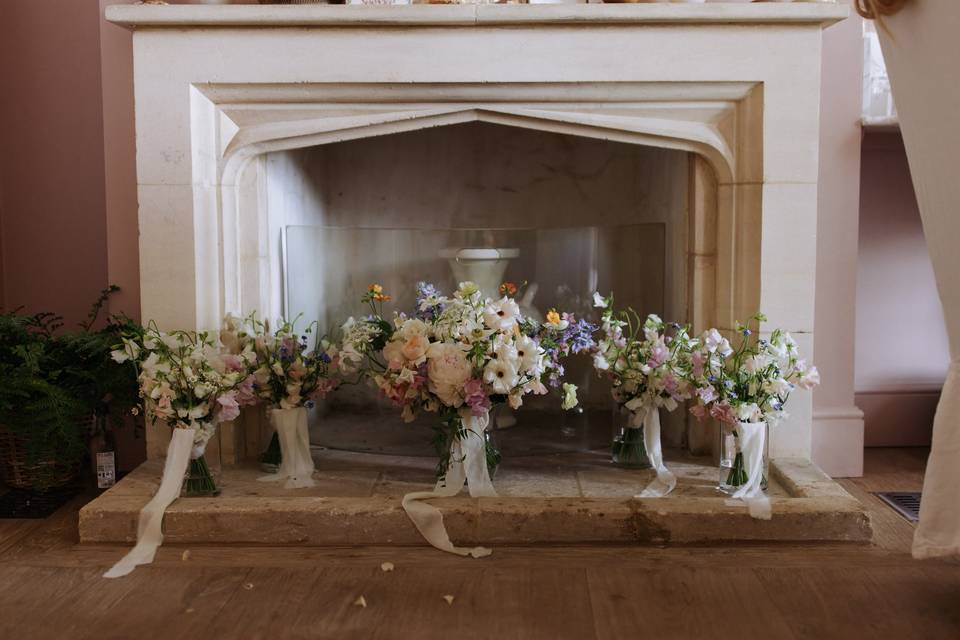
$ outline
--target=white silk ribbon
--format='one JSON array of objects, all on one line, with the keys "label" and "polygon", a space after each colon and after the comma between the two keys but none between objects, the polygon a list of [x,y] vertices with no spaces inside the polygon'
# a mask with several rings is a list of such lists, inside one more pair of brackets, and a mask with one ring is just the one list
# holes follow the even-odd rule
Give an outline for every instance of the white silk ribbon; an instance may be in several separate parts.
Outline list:
[{"label": "white silk ribbon", "polygon": [[163,539],[162,521],[165,510],[180,494],[194,445],[195,429],[174,428],[168,449],[160,486],[156,494],[141,510],[139,516],[136,545],[118,562],[104,574],[105,579],[125,576],[134,570],[137,566],[153,562],[157,548],[161,545]]},{"label": "white silk ribbon", "polygon": [[403,497],[402,505],[409,518],[424,538],[435,548],[454,554],[478,558],[490,555],[493,551],[484,547],[458,547],[453,545],[443,522],[443,515],[435,506],[422,501],[431,498],[452,497],[458,495],[466,482],[471,497],[497,497],[487,468],[484,433],[489,423],[489,414],[478,417],[468,414],[462,417],[466,432],[463,438],[453,440],[450,449],[450,462],[445,477],[437,483],[433,490],[408,493]]},{"label": "white silk ribbon", "polygon": [[677,483],[676,476],[668,470],[663,461],[661,442],[661,428],[659,410],[656,406],[650,406],[645,411],[642,422],[644,445],[647,452],[649,462],[656,473],[655,477],[640,494],[634,497],[641,498],[656,498],[663,497],[672,492]]},{"label": "white silk ribbon", "polygon": [[756,519],[770,520],[772,516],[772,510],[769,498],[765,494],[762,489],[763,469],[763,456],[765,448],[766,430],[766,424],[762,422],[755,423],[745,422],[740,422],[737,428],[740,447],[748,477],[747,482],[740,486],[731,497],[741,499],[746,503],[750,516]]},{"label": "white silk ribbon", "polygon": [[316,468],[310,452],[307,412],[306,408],[298,407],[289,409],[274,409],[269,412],[270,420],[278,435],[282,459],[277,473],[259,477],[258,480],[264,482],[273,482],[286,481],[284,487],[288,489],[311,487],[317,485],[312,476]]}]

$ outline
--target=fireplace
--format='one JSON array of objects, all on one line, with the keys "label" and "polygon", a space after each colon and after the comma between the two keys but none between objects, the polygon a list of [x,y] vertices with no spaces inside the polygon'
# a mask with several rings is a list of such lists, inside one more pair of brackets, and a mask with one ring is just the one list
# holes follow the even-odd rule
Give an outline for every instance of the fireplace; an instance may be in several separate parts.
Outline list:
[{"label": "fireplace", "polygon": [[[449,289],[470,260],[484,273],[501,268],[508,279],[529,281],[530,308],[580,307],[593,288],[614,290],[622,303],[694,326],[726,329],[761,308],[772,326],[792,331],[803,353],[812,355],[821,29],[846,13],[833,4],[639,5],[536,6],[247,6],[199,7],[111,6],[107,17],[134,28],[143,315],[165,326],[215,328],[224,312],[298,315],[327,329],[355,309],[359,291],[371,281],[384,281],[404,306],[417,279],[430,279]],[[590,447],[595,429],[609,439],[611,418],[601,385],[591,386],[583,415],[542,421],[568,434],[570,447]],[[791,418],[772,435],[772,456],[810,457],[811,400],[805,393],[791,400]],[[351,427],[315,430],[316,442],[334,447],[416,453],[418,444],[384,425],[383,434],[364,439]],[[218,454],[228,464],[254,455],[263,444],[257,415],[221,429]],[[359,390],[318,408],[318,418],[332,425],[349,418],[377,424],[374,403]],[[664,437],[702,454],[713,447],[712,431],[676,416]],[[164,434],[149,430],[148,457],[163,455]],[[539,425],[532,410],[513,419]]]},{"label": "fireplace", "polygon": [[[686,152],[482,122],[472,122],[265,154],[247,169],[263,176],[266,192],[272,317],[299,318],[302,329],[316,322],[319,333],[334,334],[344,319],[370,312],[359,300],[370,282],[381,282],[393,296],[386,309],[413,309],[416,283],[427,281],[450,293],[462,279],[476,281],[488,296],[495,296],[502,281],[516,282],[524,315],[541,320],[551,307],[593,317],[592,291],[616,292],[618,303],[669,318],[686,318],[687,202],[691,158]],[[561,412],[555,399],[531,403],[518,416],[501,409],[497,422],[508,454],[601,447],[610,435],[610,389],[591,374],[589,357],[572,363],[569,373],[581,389],[583,412]],[[373,388],[346,385],[314,413],[314,441],[324,446],[385,453],[431,453],[429,416],[413,427],[405,426],[388,403],[378,402]],[[505,431],[519,419],[523,428]]]}]

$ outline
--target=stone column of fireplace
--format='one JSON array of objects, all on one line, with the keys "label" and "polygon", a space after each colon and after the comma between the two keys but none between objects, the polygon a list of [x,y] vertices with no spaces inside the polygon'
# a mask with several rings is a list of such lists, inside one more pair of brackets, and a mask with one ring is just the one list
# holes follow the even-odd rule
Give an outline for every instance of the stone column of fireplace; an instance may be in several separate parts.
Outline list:
[{"label": "stone column of fireplace", "polygon": [[[761,308],[772,326],[792,331],[806,355],[813,356],[819,92],[821,28],[845,16],[846,9],[830,4],[774,4],[340,7],[328,6],[112,6],[107,18],[135,29],[134,42],[143,315],[164,327],[215,328],[223,311],[272,310],[264,265],[271,248],[265,244],[255,174],[244,170],[262,153],[461,122],[480,121],[685,150],[696,155],[691,172],[692,209],[687,272],[689,318],[698,329],[712,324],[726,330]],[[810,457],[812,411],[811,394],[797,393],[790,404],[791,419],[773,434],[772,455]],[[222,437],[227,462],[238,458],[236,437],[228,426]],[[165,434],[149,431],[148,457],[163,455]],[[689,441],[696,451],[710,448],[709,434],[692,428]]]}]

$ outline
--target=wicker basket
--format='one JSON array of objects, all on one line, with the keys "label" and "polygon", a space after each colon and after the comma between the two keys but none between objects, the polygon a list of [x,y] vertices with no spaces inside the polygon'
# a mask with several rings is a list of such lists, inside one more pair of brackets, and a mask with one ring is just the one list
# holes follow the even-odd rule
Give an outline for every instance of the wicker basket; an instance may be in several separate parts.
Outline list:
[{"label": "wicker basket", "polygon": [[74,482],[78,476],[79,468],[77,464],[68,464],[52,459],[30,462],[25,438],[16,435],[6,427],[0,426],[0,478],[7,486],[18,489],[45,490],[66,486]]}]

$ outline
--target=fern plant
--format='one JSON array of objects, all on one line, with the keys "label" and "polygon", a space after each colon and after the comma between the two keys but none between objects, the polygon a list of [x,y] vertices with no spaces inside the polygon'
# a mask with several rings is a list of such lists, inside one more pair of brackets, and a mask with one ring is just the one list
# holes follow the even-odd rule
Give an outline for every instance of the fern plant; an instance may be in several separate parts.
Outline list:
[{"label": "fern plant", "polygon": [[110,317],[102,328],[93,328],[109,296],[119,289],[111,287],[103,291],[78,331],[64,332],[62,318],[50,313],[27,315],[18,310],[0,315],[0,427],[10,432],[26,448],[26,462],[34,469],[34,489],[45,489],[57,483],[64,469],[78,469],[86,455],[88,438],[98,430],[107,430],[109,421],[118,426],[137,399],[136,373],[132,365],[115,363],[109,353],[119,342],[120,332],[135,330],[136,324],[122,316]]}]

